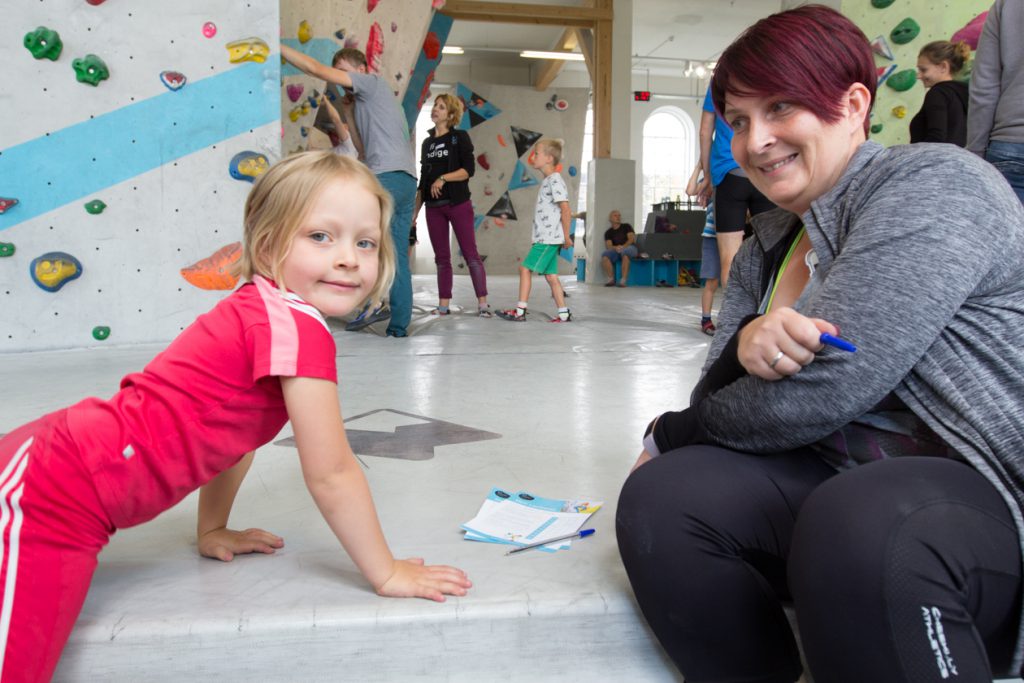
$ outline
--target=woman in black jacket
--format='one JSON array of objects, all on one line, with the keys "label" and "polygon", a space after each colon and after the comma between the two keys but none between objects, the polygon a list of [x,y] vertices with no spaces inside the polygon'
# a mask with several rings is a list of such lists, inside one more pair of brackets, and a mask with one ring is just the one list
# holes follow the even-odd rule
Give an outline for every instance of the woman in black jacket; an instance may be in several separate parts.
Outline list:
[{"label": "woman in black jacket", "polygon": [[966,83],[953,78],[962,71],[970,55],[970,47],[964,42],[934,41],[924,46],[919,54],[917,65],[918,77],[928,90],[921,109],[910,122],[910,143],[931,142],[949,143],[966,147],[966,123],[968,103],[968,87]]},{"label": "woman in black jacket", "polygon": [[453,283],[449,230],[451,226],[467,264],[478,302],[478,314],[482,317],[492,317],[487,300],[486,273],[476,245],[474,231],[474,217],[468,182],[475,170],[472,141],[466,131],[454,128],[461,118],[464,104],[456,97],[445,92],[436,97],[431,113],[434,128],[430,130],[421,150],[421,169],[414,216],[418,215],[420,206],[425,204],[429,237],[434,250],[439,293],[439,302],[434,315],[448,315]]}]

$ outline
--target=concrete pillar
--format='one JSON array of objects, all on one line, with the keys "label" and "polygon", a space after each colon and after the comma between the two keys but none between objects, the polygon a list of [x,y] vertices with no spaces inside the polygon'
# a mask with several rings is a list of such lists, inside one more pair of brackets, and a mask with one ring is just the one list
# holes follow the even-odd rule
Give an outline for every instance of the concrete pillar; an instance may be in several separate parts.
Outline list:
[{"label": "concrete pillar", "polygon": [[631,224],[639,233],[643,228],[642,224],[638,226],[637,221],[644,219],[634,215],[634,180],[636,172],[636,162],[629,159],[592,159],[588,166],[587,211],[586,228],[587,239],[586,248],[586,275],[585,282],[589,284],[604,282],[604,275],[601,269],[600,257],[604,249],[604,231],[609,227],[607,217],[614,208],[622,212],[622,222]]},{"label": "concrete pillar", "polygon": [[614,0],[613,8],[615,18],[613,23],[612,42],[611,111],[612,128],[611,133],[611,159],[627,159],[631,156],[630,139],[632,99],[632,30],[633,0]]}]

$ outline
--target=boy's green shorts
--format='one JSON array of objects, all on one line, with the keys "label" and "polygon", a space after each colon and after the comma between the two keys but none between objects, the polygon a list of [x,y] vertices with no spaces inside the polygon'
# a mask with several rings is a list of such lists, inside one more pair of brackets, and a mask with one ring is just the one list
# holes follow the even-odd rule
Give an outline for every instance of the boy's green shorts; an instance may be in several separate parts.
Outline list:
[{"label": "boy's green shorts", "polygon": [[550,244],[534,243],[531,248],[522,265],[527,269],[533,272],[541,274],[557,274],[558,270],[558,258],[561,245],[555,244]]}]

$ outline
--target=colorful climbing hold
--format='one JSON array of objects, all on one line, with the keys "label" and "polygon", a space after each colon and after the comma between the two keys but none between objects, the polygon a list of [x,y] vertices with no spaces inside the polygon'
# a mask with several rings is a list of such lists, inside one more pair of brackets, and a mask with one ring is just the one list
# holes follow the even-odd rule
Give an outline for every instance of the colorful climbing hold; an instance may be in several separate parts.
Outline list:
[{"label": "colorful climbing hold", "polygon": [[0,242],[0,257],[10,257],[15,253],[16,249],[13,243]]},{"label": "colorful climbing hold", "polygon": [[364,51],[366,58],[369,71],[375,74],[380,72],[382,54],[384,49],[383,32],[379,23],[375,22],[371,27],[365,50]]},{"label": "colorful climbing hold", "polygon": [[886,81],[886,85],[894,90],[898,92],[906,91],[913,87],[917,79],[917,74],[915,69],[905,69],[892,74]]},{"label": "colorful climbing hold", "polygon": [[899,45],[908,43],[918,36],[920,32],[920,27],[914,19],[908,17],[899,23],[890,33],[890,39],[895,43]]},{"label": "colorful climbing hold", "polygon": [[876,134],[880,133],[883,129],[883,124],[879,123],[871,125],[870,130],[871,134]]},{"label": "colorful climbing hold", "polygon": [[55,62],[58,59],[62,51],[63,45],[58,32],[43,26],[41,26],[33,31],[26,33],[23,41],[24,45],[36,60],[45,58]]},{"label": "colorful climbing hold", "polygon": [[578,169],[574,166],[570,166],[568,170],[568,172],[571,177],[575,177],[578,173]]},{"label": "colorful climbing hold", "polygon": [[441,47],[439,38],[435,32],[431,31],[425,37],[422,50],[425,56],[430,60],[436,60],[440,53]]},{"label": "colorful climbing hold", "polygon": [[106,0],[86,0],[87,3],[91,5],[96,6],[101,5]]},{"label": "colorful climbing hold", "polygon": [[872,51],[879,56],[889,60],[893,60],[895,55],[884,36],[877,36],[871,43]]},{"label": "colorful climbing hold", "polygon": [[487,158],[486,153],[483,153],[477,156],[477,162],[483,169],[488,170],[490,169],[490,164]]},{"label": "colorful climbing hold", "polygon": [[289,119],[293,122],[297,122],[302,114],[302,106],[296,106],[289,111]]},{"label": "colorful climbing hold", "polygon": [[91,85],[95,87],[102,81],[109,79],[109,69],[102,59],[93,54],[87,54],[85,57],[76,59],[72,61],[72,67],[75,72],[77,81]]},{"label": "colorful climbing hold", "polygon": [[871,0],[872,6],[879,9],[883,9],[892,5],[895,0]]},{"label": "colorful climbing hold", "polygon": [[907,114],[907,109],[905,105],[898,105],[893,107],[891,111],[892,115],[899,119],[903,119]]},{"label": "colorful climbing hold", "polygon": [[93,328],[92,333],[93,338],[100,341],[106,340],[110,335],[110,331],[111,331],[109,326],[97,326]]},{"label": "colorful climbing hold", "polygon": [[6,213],[6,211],[19,203],[18,199],[12,198],[6,198],[0,197],[0,214]]},{"label": "colorful climbing hold", "polygon": [[896,70],[899,66],[895,64],[892,64],[887,67],[883,66],[877,67],[877,86],[881,86]]},{"label": "colorful climbing hold", "polygon": [[297,33],[298,40],[302,44],[307,43],[313,36],[312,28],[307,20],[302,20],[299,25]]},{"label": "colorful climbing hold", "polygon": [[83,271],[82,265],[75,257],[63,252],[48,252],[32,260],[29,267],[30,275],[35,284],[46,291],[56,292],[69,282],[80,277]]},{"label": "colorful climbing hold", "polygon": [[293,103],[298,101],[301,97],[304,90],[304,84],[293,83],[286,85],[286,92],[289,99]]},{"label": "colorful climbing hold", "polygon": [[501,134],[497,134],[497,138],[499,145],[503,147],[507,147],[507,143]]},{"label": "colorful climbing hold", "polygon": [[229,173],[233,179],[251,182],[268,170],[270,165],[266,156],[260,153],[251,151],[243,151],[235,155],[231,160],[229,166]]},{"label": "colorful climbing hold", "polygon": [[301,126],[300,129],[300,133],[302,137],[308,137],[309,131],[309,130],[306,126]]},{"label": "colorful climbing hold", "polygon": [[87,202],[84,206],[85,210],[90,214],[95,215],[101,214],[107,206],[102,200],[97,199]]},{"label": "colorful climbing hold", "polygon": [[307,98],[308,103],[311,108],[316,109],[319,107],[320,100],[322,96],[321,95],[318,90],[314,89],[312,94]]},{"label": "colorful climbing hold", "polygon": [[187,83],[187,77],[183,74],[176,71],[162,71],[159,75],[161,81],[163,85],[172,91],[178,91]]},{"label": "colorful climbing hold", "polygon": [[380,0],[367,0],[367,12],[372,13],[378,4]]},{"label": "colorful climbing hold", "polygon": [[229,290],[234,288],[238,281],[237,277],[232,274],[232,266],[240,259],[242,251],[240,242],[236,242],[223,247],[210,256],[180,270],[182,277],[195,287],[206,290]]},{"label": "colorful climbing hold", "polygon": [[391,24],[391,31],[392,33],[397,32],[398,28],[398,27],[397,23],[393,21]]},{"label": "colorful climbing hold", "polygon": [[345,39],[345,30],[346,29],[342,28],[337,30],[334,34],[336,38],[340,41],[346,40]]},{"label": "colorful climbing hold", "polygon": [[259,63],[264,63],[270,52],[270,50],[266,42],[257,37],[251,37],[230,42],[225,46],[229,53],[229,63],[239,63],[247,61],[251,61]]},{"label": "colorful climbing hold", "polygon": [[215,23],[207,21],[203,24],[202,28],[202,32],[203,36],[209,39],[214,37],[217,33],[217,28]]}]

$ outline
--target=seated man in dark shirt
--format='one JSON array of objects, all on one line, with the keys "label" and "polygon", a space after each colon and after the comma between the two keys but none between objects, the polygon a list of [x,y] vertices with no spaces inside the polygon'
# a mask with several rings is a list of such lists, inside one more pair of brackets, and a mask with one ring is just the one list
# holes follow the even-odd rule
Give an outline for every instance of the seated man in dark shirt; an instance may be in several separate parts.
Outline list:
[{"label": "seated man in dark shirt", "polygon": [[[636,236],[633,228],[630,224],[621,222],[621,213],[617,210],[612,210],[609,215],[610,228],[604,234],[606,250],[602,253],[602,266],[608,279],[605,286],[609,287],[614,286],[625,287],[629,271],[631,259],[635,258],[638,253],[635,244]],[[614,264],[620,261],[622,262],[620,282],[616,282],[614,272]]]}]

